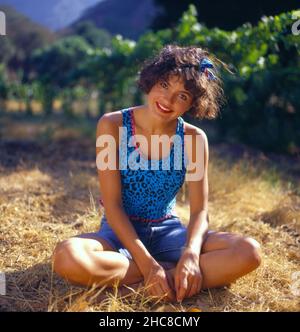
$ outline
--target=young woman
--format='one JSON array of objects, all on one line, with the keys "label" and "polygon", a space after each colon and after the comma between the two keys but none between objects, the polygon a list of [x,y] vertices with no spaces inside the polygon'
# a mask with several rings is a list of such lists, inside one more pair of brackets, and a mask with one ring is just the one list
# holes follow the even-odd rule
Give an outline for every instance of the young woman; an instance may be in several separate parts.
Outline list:
[{"label": "young woman", "polygon": [[[150,295],[157,296],[164,300],[179,301],[199,293],[201,289],[225,286],[258,267],[261,261],[260,246],[256,240],[242,235],[208,229],[208,163],[209,155],[207,138],[203,130],[184,121],[182,117],[186,112],[197,118],[216,118],[219,108],[219,102],[222,95],[221,82],[218,76],[216,64],[221,62],[200,47],[182,47],[175,45],[167,45],[154,57],[146,61],[140,73],[138,85],[145,94],[146,104],[104,114],[100,119],[97,128],[97,164],[104,212],[99,232],[77,235],[58,244],[53,256],[54,269],[61,276],[74,283],[85,285],[94,284],[112,286],[116,281],[121,285],[132,286],[140,282],[144,283]],[[187,226],[183,225],[175,212],[176,195],[186,179],[189,193],[190,218]],[[101,157],[105,151],[117,167],[103,167],[104,161]],[[111,138],[116,148],[107,148],[109,144],[103,146],[101,138]],[[167,138],[163,146],[155,141],[156,136]],[[169,169],[163,168],[168,160]]]}]

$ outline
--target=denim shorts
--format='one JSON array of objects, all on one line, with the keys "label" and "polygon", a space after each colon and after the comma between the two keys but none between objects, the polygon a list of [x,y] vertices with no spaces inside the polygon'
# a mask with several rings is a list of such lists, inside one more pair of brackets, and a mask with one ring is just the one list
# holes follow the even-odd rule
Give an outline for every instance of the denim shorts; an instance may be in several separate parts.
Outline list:
[{"label": "denim shorts", "polygon": [[[187,236],[187,227],[181,223],[180,219],[176,216],[172,216],[171,218],[157,222],[145,222],[133,220],[130,220],[139,238],[142,242],[153,258],[159,261],[178,262],[181,256],[184,245],[185,247]],[[124,255],[129,259],[133,259],[129,251],[126,249],[108,223],[106,216],[103,216],[101,220],[101,225],[99,231],[95,233],[96,236],[105,240],[118,252]]]}]

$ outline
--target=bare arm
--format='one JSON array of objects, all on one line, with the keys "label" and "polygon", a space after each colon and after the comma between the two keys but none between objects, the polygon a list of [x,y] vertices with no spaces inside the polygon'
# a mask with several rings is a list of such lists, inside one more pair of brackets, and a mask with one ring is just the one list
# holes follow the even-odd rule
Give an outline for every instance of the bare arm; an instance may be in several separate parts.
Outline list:
[{"label": "bare arm", "polygon": [[190,166],[194,166],[195,172],[192,167],[188,167],[187,174],[187,178],[190,206],[190,218],[187,230],[187,235],[186,246],[176,267],[175,278],[175,285],[177,298],[179,301],[186,297],[192,296],[200,291],[203,279],[200,268],[199,260],[204,237],[208,230],[208,176],[207,172],[208,164],[208,145],[206,135],[201,129],[194,127],[190,127],[188,131],[188,138],[192,137],[187,142],[186,147]]},{"label": "bare arm", "polygon": [[[187,232],[187,237],[186,246],[195,252],[200,254],[200,252],[204,238],[207,232],[209,219],[208,214],[208,163],[209,155],[207,138],[204,132],[199,129],[195,129],[193,135],[192,142],[192,146],[188,147],[188,155],[189,159],[197,162],[196,153],[198,152],[199,156],[197,156],[202,170],[203,175],[200,180],[192,181],[188,181],[188,188],[190,204],[190,217]],[[196,140],[199,140],[201,148],[197,147]]]},{"label": "bare arm", "polygon": [[[146,268],[147,268],[155,261],[141,241],[138,236],[128,217],[123,208],[122,202],[121,185],[120,172],[118,168],[119,159],[118,154],[118,148],[119,136],[118,131],[119,129],[115,119],[115,115],[111,113],[107,113],[100,118],[97,125],[97,140],[100,135],[111,135],[112,141],[115,141],[115,147],[107,148],[107,143],[104,145],[96,147],[96,155],[105,150],[109,153],[112,159],[116,161],[116,165],[115,169],[107,169],[101,170],[97,167],[103,203],[108,223],[116,234],[124,246],[128,249],[142,274],[144,274]],[[100,157],[97,161],[97,166],[101,165],[101,160]],[[99,139],[96,145],[99,145]]]}]

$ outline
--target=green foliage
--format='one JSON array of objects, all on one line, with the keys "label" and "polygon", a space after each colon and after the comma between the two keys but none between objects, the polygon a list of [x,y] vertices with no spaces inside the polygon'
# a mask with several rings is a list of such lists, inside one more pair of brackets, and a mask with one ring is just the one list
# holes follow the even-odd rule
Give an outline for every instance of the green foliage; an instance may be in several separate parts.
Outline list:
[{"label": "green foliage", "polygon": [[221,30],[217,28],[209,29],[203,25],[199,24],[195,18],[197,14],[195,6],[190,5],[188,11],[184,13],[176,29],[177,37],[181,45],[198,45],[206,48],[227,64],[235,71],[235,76],[223,71],[225,94],[228,102],[222,113],[221,117],[215,122],[221,139],[240,141],[253,145],[265,150],[294,153],[300,152],[300,93],[300,37],[292,34],[292,26],[295,22],[296,12],[284,13],[274,17],[263,17],[256,27],[246,24],[231,32]]},{"label": "green foliage", "polygon": [[2,64],[0,64],[0,99],[5,99],[7,97],[8,91],[7,81],[7,77],[4,65]]},{"label": "green foliage", "polygon": [[228,103],[221,120],[218,120],[218,126],[223,127],[222,134],[267,150],[295,153],[299,152],[300,144],[300,103],[298,97],[300,93],[300,63],[299,59],[300,51],[300,43],[299,36],[292,35],[291,28],[295,21],[294,14],[290,12],[274,17],[263,17],[257,26],[253,27],[246,24],[230,34],[236,34],[235,41],[228,49],[227,53],[237,71],[235,79],[225,76],[225,87]]},{"label": "green foliage", "polygon": [[71,32],[72,35],[77,35],[85,39],[92,47],[107,48],[111,48],[111,37],[110,33],[103,29],[98,29],[92,21],[83,21],[74,25]]},{"label": "green foliage", "polygon": [[7,79],[5,68],[3,64],[0,64],[0,113],[4,111],[5,109],[5,102],[7,98],[8,94],[8,90]]},{"label": "green foliage", "polygon": [[120,35],[114,36],[107,47],[99,47],[93,26],[86,24],[78,27],[81,36],[64,37],[47,47],[37,49],[30,58],[30,72],[25,73],[27,84],[37,83],[37,94],[42,101],[46,112],[50,112],[53,100],[57,97],[62,98],[65,111],[70,112],[71,102],[74,98],[86,99],[89,94],[96,91],[99,102],[99,115],[137,103],[142,103],[142,96],[136,85],[139,69],[144,60],[158,52],[165,44],[193,45],[206,48],[229,66],[235,75],[221,69],[227,104],[214,124],[221,139],[240,141],[268,150],[293,153],[300,151],[300,97],[300,68],[299,64],[300,46],[300,35],[292,35],[292,27],[298,12],[288,12],[272,17],[263,17],[256,26],[245,24],[233,31],[225,31],[218,28],[210,29],[198,22],[196,6],[190,5],[187,11],[183,14],[176,27],[155,32],[148,31],[135,42],[124,38]]},{"label": "green foliage", "polygon": [[60,89],[65,89],[71,86],[74,86],[74,76],[75,78],[78,65],[87,55],[91,51],[91,47],[89,45],[82,37],[76,36],[71,36],[57,41],[50,46],[36,50],[32,55],[30,61],[30,65],[33,70],[35,75],[34,79],[41,84],[41,91],[42,101],[46,111],[46,113],[51,113],[53,100],[58,94]]},{"label": "green foliage", "polygon": [[83,38],[76,36],[71,36],[57,41],[50,46],[36,50],[31,57],[31,64],[37,76],[37,79],[46,84],[52,84],[60,88],[62,88],[72,83],[72,76],[79,63],[83,61],[91,48],[87,42]]},{"label": "green foliage", "polygon": [[182,13],[187,10],[189,5],[192,3],[199,13],[199,21],[203,23],[210,28],[214,27],[218,27],[224,30],[234,30],[246,22],[249,22],[256,25],[260,19],[263,12],[266,16],[272,16],[295,9],[299,6],[299,0],[263,0],[257,1],[225,0],[192,0],[182,0],[178,1],[170,0],[154,0],[155,5],[160,9],[158,13],[152,22],[151,26],[155,31],[176,25],[179,20],[182,16]]}]

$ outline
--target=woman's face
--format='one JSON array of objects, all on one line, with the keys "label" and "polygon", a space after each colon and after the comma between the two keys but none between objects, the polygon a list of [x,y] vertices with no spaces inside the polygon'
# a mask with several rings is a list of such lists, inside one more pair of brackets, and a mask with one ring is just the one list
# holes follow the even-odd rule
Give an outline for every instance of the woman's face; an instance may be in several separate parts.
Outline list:
[{"label": "woman's face", "polygon": [[175,119],[182,115],[190,109],[193,101],[193,97],[191,93],[184,88],[184,84],[181,78],[173,75],[169,77],[169,81],[160,80],[152,87],[151,91],[147,94],[148,103],[148,107],[158,116],[162,118]]}]

